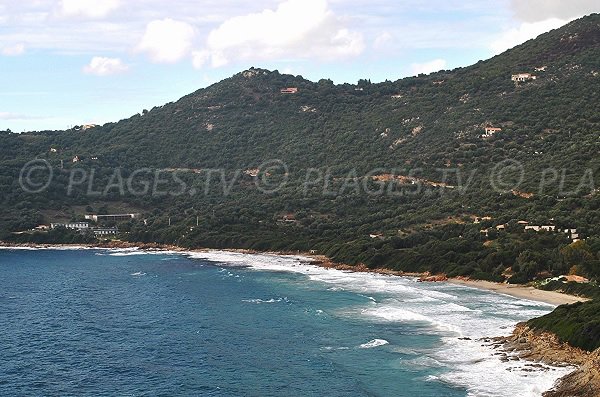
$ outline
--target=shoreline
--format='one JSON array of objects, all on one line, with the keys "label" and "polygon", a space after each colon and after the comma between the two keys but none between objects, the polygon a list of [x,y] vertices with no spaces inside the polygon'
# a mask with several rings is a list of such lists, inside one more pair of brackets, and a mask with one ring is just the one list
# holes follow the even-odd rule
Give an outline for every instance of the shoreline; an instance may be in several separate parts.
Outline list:
[{"label": "shoreline", "polygon": [[561,292],[540,290],[530,286],[519,284],[508,284],[479,280],[452,278],[447,281],[452,284],[465,286],[511,296],[518,298],[546,303],[557,306],[565,304],[573,304],[573,303],[589,301],[590,299],[567,294]]},{"label": "shoreline", "polygon": [[[371,273],[402,277],[428,277],[430,273],[415,273],[396,271],[389,269],[371,269],[363,265],[349,265],[334,262],[326,256],[302,252],[270,251],[259,251],[247,249],[237,249],[187,248],[171,245],[155,243],[135,243],[120,241],[113,241],[106,243],[78,244],[13,244],[0,241],[1,248],[62,249],[135,249],[151,251],[198,252],[218,251],[235,253],[292,256],[302,257],[310,261],[309,264],[329,269],[362,273]],[[442,281],[434,281],[464,286],[517,298],[546,303],[554,306],[589,301],[589,299],[554,291],[548,291],[537,289],[531,286],[520,284],[509,284],[463,278],[450,278]]]},{"label": "shoreline", "polygon": [[[86,244],[13,244],[0,242],[0,248],[45,249],[125,249],[155,252],[174,252],[183,254],[188,253],[216,251],[243,254],[290,256],[306,260],[305,264],[317,266],[327,269],[331,269],[361,273],[372,273],[398,277],[431,278],[429,273],[409,273],[385,269],[370,269],[363,265],[351,265],[336,263],[325,256],[300,252],[284,252],[260,251],[245,249],[219,249],[201,248],[189,249],[177,246],[153,243],[141,243],[117,242]],[[553,291],[546,291],[537,289],[531,286],[496,283],[482,280],[474,280],[463,278],[451,278],[437,281],[428,282],[439,282],[482,290],[497,294],[507,295],[516,298],[545,303],[554,306],[590,300],[584,298]],[[544,396],[560,397],[565,394],[556,393],[557,389],[567,389],[573,384],[578,385],[570,378],[587,376],[589,363],[584,363],[583,358],[577,356],[580,360],[572,360],[568,354],[574,349],[563,343],[554,347],[554,356],[550,364],[562,366],[569,365],[576,367],[574,371],[556,379],[553,387],[545,392]],[[514,351],[520,359],[531,362],[531,367],[549,361],[545,353],[545,343],[541,343],[541,348],[536,347],[536,354],[516,349]],[[521,336],[523,327],[521,323],[516,325],[511,336],[490,338],[504,346],[503,353],[495,353],[507,355],[513,350],[511,343],[522,342]],[[555,340],[556,336],[550,335],[544,338],[531,337],[531,346],[539,340],[550,339]]]}]

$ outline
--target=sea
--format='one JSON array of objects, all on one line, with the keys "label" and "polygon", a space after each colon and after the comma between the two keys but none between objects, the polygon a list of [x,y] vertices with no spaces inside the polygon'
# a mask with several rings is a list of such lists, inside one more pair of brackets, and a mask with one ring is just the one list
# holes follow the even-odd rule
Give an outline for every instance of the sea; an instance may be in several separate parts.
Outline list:
[{"label": "sea", "polygon": [[483,338],[510,334],[517,323],[550,312],[554,306],[448,283],[420,283],[413,278],[326,269],[309,264],[309,259],[298,256],[257,255],[217,251],[193,252],[144,251],[135,249],[0,249],[0,396],[417,396],[430,397],[491,396],[540,396],[572,368],[541,366],[518,360],[504,360]]}]

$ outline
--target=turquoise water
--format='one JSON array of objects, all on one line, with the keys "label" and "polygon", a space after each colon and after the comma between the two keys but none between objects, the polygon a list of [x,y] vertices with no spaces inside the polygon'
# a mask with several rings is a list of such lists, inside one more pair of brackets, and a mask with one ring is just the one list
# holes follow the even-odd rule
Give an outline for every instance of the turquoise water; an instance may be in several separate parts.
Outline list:
[{"label": "turquoise water", "polygon": [[0,250],[0,395],[62,396],[66,395],[187,396],[516,396],[540,395],[566,370],[553,368],[537,372],[523,371],[524,363],[503,363],[476,338],[510,333],[515,322],[551,311],[551,306],[447,284],[421,284],[406,278],[349,273],[303,265],[300,258],[210,252],[205,254],[147,253],[124,250]]}]

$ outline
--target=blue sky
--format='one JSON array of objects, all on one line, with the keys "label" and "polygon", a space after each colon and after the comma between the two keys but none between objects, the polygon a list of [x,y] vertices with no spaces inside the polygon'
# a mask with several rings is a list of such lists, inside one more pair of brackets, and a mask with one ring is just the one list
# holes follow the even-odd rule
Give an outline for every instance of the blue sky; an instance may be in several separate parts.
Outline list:
[{"label": "blue sky", "polygon": [[487,58],[583,15],[600,11],[600,2],[593,0],[365,0],[205,0],[38,0],[11,1],[0,0],[0,130],[8,128],[15,131],[68,128],[73,125],[114,121],[168,102],[253,66],[274,69],[311,79],[330,78],[337,83],[354,83],[365,77],[375,82],[468,65]]}]

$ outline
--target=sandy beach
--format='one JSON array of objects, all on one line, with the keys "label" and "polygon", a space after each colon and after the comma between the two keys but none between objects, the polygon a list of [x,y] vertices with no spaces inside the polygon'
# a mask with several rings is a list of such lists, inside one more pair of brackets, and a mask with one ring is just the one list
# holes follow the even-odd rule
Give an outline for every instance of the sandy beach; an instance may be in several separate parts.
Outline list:
[{"label": "sandy beach", "polygon": [[543,302],[555,305],[570,304],[589,300],[590,299],[575,296],[553,291],[544,291],[530,286],[506,284],[497,283],[486,281],[478,280],[448,279],[449,283],[473,287],[508,295],[519,298]]},{"label": "sandy beach", "polygon": [[[552,291],[540,290],[530,286],[498,283],[480,280],[453,279],[441,282],[448,282],[508,295],[519,298],[543,302],[554,305],[570,304],[578,302],[588,301],[589,299]],[[194,252],[211,251],[205,248],[189,249],[180,247],[155,243],[134,243],[119,241],[113,241],[109,243],[85,244],[11,244],[0,242],[0,247],[9,248],[69,248],[73,249],[84,248],[96,248],[119,249],[125,248],[147,250],[162,250],[186,252]],[[378,273],[392,276],[409,277],[420,277],[428,274],[399,272],[387,269],[370,269],[363,265],[350,265],[335,263],[325,256],[306,253],[280,252],[262,252],[244,249],[220,249],[223,251],[252,254],[291,255],[304,257],[312,264],[323,267],[349,271]]]}]

